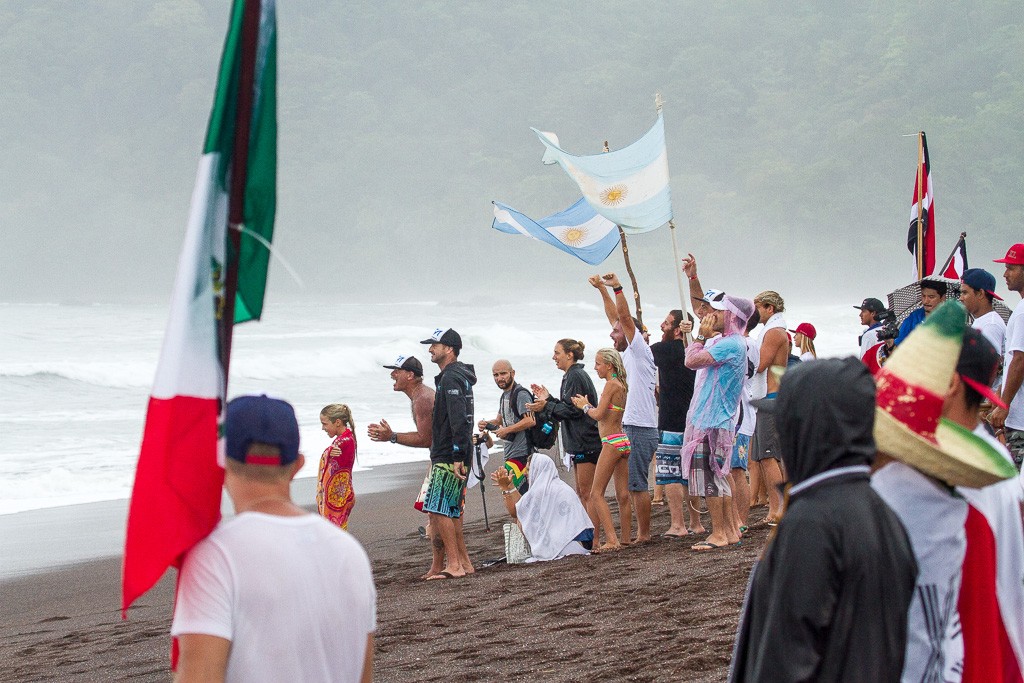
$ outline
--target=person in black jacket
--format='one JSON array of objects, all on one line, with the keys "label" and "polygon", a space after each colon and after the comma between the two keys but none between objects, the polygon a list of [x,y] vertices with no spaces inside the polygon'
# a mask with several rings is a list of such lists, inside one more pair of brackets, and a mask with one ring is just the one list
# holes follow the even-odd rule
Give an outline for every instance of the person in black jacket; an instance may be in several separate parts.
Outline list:
[{"label": "person in black jacket", "polygon": [[430,517],[430,523],[433,529],[432,542],[435,548],[444,548],[446,568],[426,580],[458,578],[474,571],[466,547],[463,535],[462,513],[465,502],[466,479],[473,451],[472,441],[474,416],[473,385],[477,382],[473,366],[457,361],[462,345],[460,334],[451,329],[444,331],[437,329],[432,336],[420,343],[428,344],[431,361],[438,365],[440,371],[435,378],[436,389],[432,417],[432,439],[430,448],[431,472],[423,507]]},{"label": "person in black jacket", "polygon": [[730,675],[731,681],[899,681],[903,667],[908,619],[918,568],[907,533],[896,514],[871,487],[869,468],[877,453],[874,438],[875,384],[867,368],[855,357],[803,363],[785,372],[776,400],[757,408],[774,410],[786,469],[791,485],[784,514],[777,527],[777,533],[752,571],[747,597],[742,610]]},{"label": "person in black jacket", "polygon": [[[602,445],[596,422],[585,417],[582,410],[574,406],[571,399],[576,395],[586,396],[591,405],[597,405],[598,395],[591,379],[580,362],[584,359],[584,343],[567,337],[556,342],[552,358],[558,368],[565,373],[561,383],[559,398],[554,398],[544,386],[535,384],[531,385],[536,401],[527,405],[529,409],[544,419],[554,418],[561,422],[564,447],[567,459],[571,461],[575,476],[576,492],[588,513],[592,513],[591,492],[596,466]],[[630,503],[626,486],[616,486],[616,494],[622,519],[629,519]],[[595,528],[595,538],[599,538],[600,528]]]}]

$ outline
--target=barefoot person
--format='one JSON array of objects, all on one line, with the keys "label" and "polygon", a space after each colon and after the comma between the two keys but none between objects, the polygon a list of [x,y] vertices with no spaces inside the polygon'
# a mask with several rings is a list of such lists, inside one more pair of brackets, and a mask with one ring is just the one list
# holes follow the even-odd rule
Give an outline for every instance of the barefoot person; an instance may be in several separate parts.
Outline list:
[{"label": "barefoot person", "polygon": [[552,358],[557,368],[564,373],[558,398],[552,397],[544,386],[535,384],[531,386],[536,399],[526,407],[535,414],[548,409],[551,415],[561,423],[561,432],[566,456],[571,463],[575,476],[576,493],[592,518],[591,497],[594,475],[601,449],[600,435],[595,422],[584,415],[583,411],[573,405],[572,396],[584,395],[592,405],[597,403],[597,392],[582,363],[585,347],[583,343],[574,339],[564,338],[556,342]]},{"label": "barefoot person", "polygon": [[355,496],[352,484],[352,472],[356,456],[357,444],[355,434],[355,426],[349,406],[343,404],[329,404],[322,409],[320,416],[323,431],[334,440],[322,454],[318,470],[318,481],[316,499],[319,514],[343,529],[347,529],[348,519],[355,502]]},{"label": "barefoot person", "polygon": [[[628,465],[630,499],[637,518],[637,536],[634,542],[643,543],[650,540],[651,497],[649,491],[649,470],[659,442],[655,389],[657,372],[653,354],[648,344],[646,329],[630,315],[629,306],[618,278],[613,272],[600,276],[592,276],[588,282],[600,291],[606,316],[611,327],[610,336],[617,351],[622,354],[623,364],[633,383],[633,390],[626,404],[622,423],[631,445],[631,452]],[[622,542],[630,542],[627,537]]]},{"label": "barefoot person", "polygon": [[[597,422],[602,442],[602,447],[595,474],[591,497],[592,518],[596,529],[599,521],[607,542],[600,546],[599,551],[619,549],[621,543],[615,532],[610,509],[604,496],[605,490],[613,474],[616,480],[616,496],[620,496],[628,478],[628,458],[630,454],[630,441],[622,429],[623,414],[628,392],[627,378],[620,354],[612,349],[599,349],[595,359],[595,371],[606,383],[597,405],[592,405],[586,396],[577,395],[571,400],[587,417]],[[629,538],[629,515],[620,511],[620,523],[623,541]],[[595,546],[599,540],[595,536]]]},{"label": "barefoot person", "polygon": [[[382,366],[391,370],[390,376],[394,383],[393,390],[405,393],[410,401],[415,432],[395,432],[385,418],[368,426],[368,434],[371,440],[377,442],[387,442],[413,448],[429,448],[432,440],[432,417],[435,395],[434,389],[423,384],[423,367],[420,361],[413,356],[400,355],[393,364]],[[443,553],[431,544],[432,550],[432,560],[430,568],[421,578],[425,579],[437,574],[444,568]],[[415,508],[421,511],[429,475],[428,470],[420,496],[415,503]],[[424,532],[428,539],[432,539],[432,530],[428,520]]]}]

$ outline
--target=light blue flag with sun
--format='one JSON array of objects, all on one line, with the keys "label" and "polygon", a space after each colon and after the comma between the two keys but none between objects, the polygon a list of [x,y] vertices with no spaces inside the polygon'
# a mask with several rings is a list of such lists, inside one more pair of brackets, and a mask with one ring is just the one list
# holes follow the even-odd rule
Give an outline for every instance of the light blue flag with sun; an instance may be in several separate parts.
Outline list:
[{"label": "light blue flag with sun", "polygon": [[663,118],[659,112],[656,123],[641,139],[625,148],[601,154],[586,156],[576,156],[560,149],[557,135],[532,128],[546,148],[543,160],[545,164],[559,164],[578,185],[584,197],[597,213],[623,228],[626,233],[641,233],[656,229],[669,221],[672,217],[669,177]]},{"label": "light blue flag with sun", "polygon": [[537,221],[508,206],[495,201],[492,227],[504,233],[525,235],[547,243],[592,265],[602,263],[619,244],[618,232],[614,223],[596,213],[585,199],[581,199],[567,209]]}]

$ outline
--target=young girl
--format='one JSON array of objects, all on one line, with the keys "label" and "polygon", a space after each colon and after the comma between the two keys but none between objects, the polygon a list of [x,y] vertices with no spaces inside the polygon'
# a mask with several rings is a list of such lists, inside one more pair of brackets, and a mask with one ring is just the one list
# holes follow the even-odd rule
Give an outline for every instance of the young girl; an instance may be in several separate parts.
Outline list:
[{"label": "young girl", "polygon": [[319,514],[343,529],[347,529],[348,518],[355,501],[354,491],[352,487],[352,471],[356,455],[355,425],[349,407],[343,404],[331,404],[324,407],[319,415],[324,432],[334,440],[322,454],[319,466],[318,481],[316,501]]},{"label": "young girl", "polygon": [[[604,529],[606,541],[597,551],[618,550],[622,545],[615,533],[610,508],[603,494],[610,480],[614,475],[616,482],[616,493],[625,492],[628,478],[628,460],[630,444],[622,429],[622,420],[628,389],[625,372],[620,354],[612,348],[598,350],[595,360],[595,372],[606,382],[597,406],[592,406],[584,395],[577,395],[572,398],[573,404],[597,422],[602,442],[602,447],[595,472],[591,496],[591,515],[596,530],[599,526]],[[629,542],[630,534],[628,513],[620,514],[620,526],[625,544]]]}]

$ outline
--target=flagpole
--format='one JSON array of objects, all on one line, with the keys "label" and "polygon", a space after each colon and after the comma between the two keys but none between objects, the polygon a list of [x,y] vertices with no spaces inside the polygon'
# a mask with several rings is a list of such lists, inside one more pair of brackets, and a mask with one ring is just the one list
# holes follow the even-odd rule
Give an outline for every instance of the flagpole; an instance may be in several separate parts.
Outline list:
[{"label": "flagpole", "polygon": [[945,273],[948,268],[952,263],[959,248],[961,243],[965,240],[967,233],[962,231],[953,249],[941,268],[936,271],[938,272]]},{"label": "flagpole", "polygon": [[917,177],[917,207],[918,211],[917,224],[917,234],[916,251],[918,279],[922,279],[925,275],[923,272],[924,264],[923,241],[924,237],[923,230],[923,198],[925,193],[923,173],[924,159],[924,132],[920,131],[918,135],[919,141],[919,155]]},{"label": "flagpole", "polygon": [[[626,269],[632,285],[634,299],[636,312],[636,318],[643,327],[642,308],[641,301],[636,278],[631,265],[628,250],[628,245],[626,235],[622,227],[616,224],[619,233],[620,243]],[[610,151],[607,139],[604,143],[603,151],[606,153]]]},{"label": "flagpole", "polygon": [[243,12],[240,53],[239,80],[232,164],[232,174],[228,206],[226,265],[222,306],[219,321],[220,359],[223,371],[224,396],[226,401],[235,311],[242,230],[245,222],[244,207],[245,190],[247,178],[249,142],[253,105],[253,89],[261,7],[261,0],[246,0]]},{"label": "flagpole", "polygon": [[[683,316],[683,320],[687,320],[690,309],[687,293],[684,287],[680,265],[681,261],[679,254],[676,236],[676,227],[673,219],[670,219],[668,224],[670,229],[670,233],[673,251],[674,263],[674,269],[676,276]],[[660,93],[656,93],[655,98],[655,104],[656,112],[660,115],[663,108],[664,101]],[[690,335],[688,332],[685,338],[689,339]]]}]

